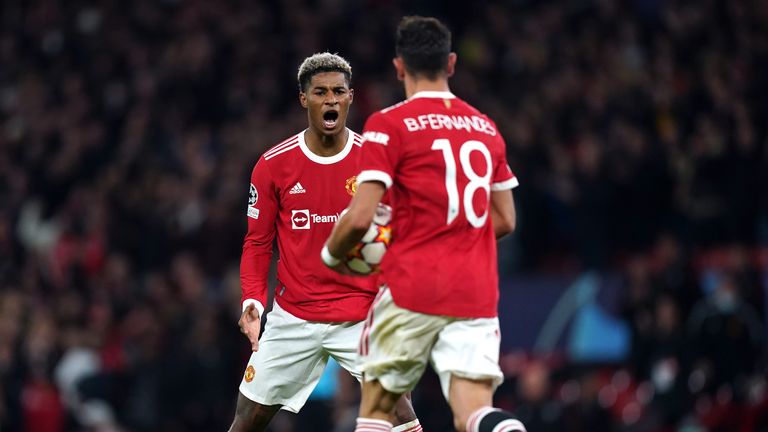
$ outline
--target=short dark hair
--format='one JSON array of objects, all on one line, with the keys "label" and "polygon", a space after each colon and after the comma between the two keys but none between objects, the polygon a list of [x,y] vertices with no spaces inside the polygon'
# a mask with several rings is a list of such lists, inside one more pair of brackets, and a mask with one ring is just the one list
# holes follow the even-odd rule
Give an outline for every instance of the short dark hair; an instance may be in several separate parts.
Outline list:
[{"label": "short dark hair", "polygon": [[430,79],[435,79],[446,69],[449,55],[451,51],[451,32],[442,22],[433,17],[413,16],[406,16],[400,21],[396,33],[396,55],[402,58],[409,73],[416,75],[423,75]]},{"label": "short dark hair", "polygon": [[299,67],[297,75],[297,79],[300,91],[305,92],[309,86],[313,76],[319,73],[328,72],[339,72],[344,74],[347,84],[351,86],[352,69],[348,62],[343,58],[336,54],[332,54],[328,52],[317,53],[305,59]]}]

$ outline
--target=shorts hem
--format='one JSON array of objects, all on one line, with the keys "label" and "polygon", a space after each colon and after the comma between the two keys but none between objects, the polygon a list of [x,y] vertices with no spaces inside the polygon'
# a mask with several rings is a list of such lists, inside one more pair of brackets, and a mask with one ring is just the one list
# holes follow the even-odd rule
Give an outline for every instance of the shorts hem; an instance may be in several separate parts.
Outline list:
[{"label": "shorts hem", "polygon": [[418,383],[423,372],[419,376],[412,384],[408,382],[402,383],[407,380],[402,377],[387,373],[381,374],[372,374],[374,373],[363,371],[363,382],[370,382],[376,380],[378,381],[384,389],[390,392],[400,394],[405,393],[414,389]]},{"label": "shorts hem", "polygon": [[480,372],[470,372],[458,370],[450,370],[443,372],[445,373],[453,375],[457,377],[466,379],[479,381],[484,380],[491,380],[493,383],[494,389],[500,385],[504,380],[503,376]]},{"label": "shorts hem", "polygon": [[415,384],[411,386],[409,385],[398,385],[391,382],[392,380],[385,377],[374,377],[370,380],[365,380],[368,381],[377,380],[383,388],[389,392],[399,394],[403,394],[414,389],[415,388]]},{"label": "shorts hem", "polygon": [[504,377],[502,373],[501,375],[495,374],[490,374],[486,372],[470,372],[458,370],[443,370],[437,374],[441,385],[441,389],[446,400],[449,400],[450,386],[450,380],[451,376],[456,376],[456,377],[475,381],[492,380],[493,393],[504,381]]},{"label": "shorts hem", "polygon": [[293,413],[297,413],[300,411],[304,404],[301,404],[298,408],[295,404],[291,404],[289,401],[282,399],[268,399],[262,396],[258,396],[252,392],[248,390],[242,385],[239,388],[239,392],[245,397],[253,402],[263,405],[267,406],[272,405],[281,405],[281,410],[285,410]]}]

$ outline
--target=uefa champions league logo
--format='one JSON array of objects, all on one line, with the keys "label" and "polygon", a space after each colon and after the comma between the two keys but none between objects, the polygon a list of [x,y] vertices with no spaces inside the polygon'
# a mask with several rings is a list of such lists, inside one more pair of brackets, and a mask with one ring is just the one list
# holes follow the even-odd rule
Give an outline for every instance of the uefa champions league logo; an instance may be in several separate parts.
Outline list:
[{"label": "uefa champions league logo", "polygon": [[254,206],[256,203],[258,199],[258,194],[256,188],[251,182],[249,192],[248,206]]}]

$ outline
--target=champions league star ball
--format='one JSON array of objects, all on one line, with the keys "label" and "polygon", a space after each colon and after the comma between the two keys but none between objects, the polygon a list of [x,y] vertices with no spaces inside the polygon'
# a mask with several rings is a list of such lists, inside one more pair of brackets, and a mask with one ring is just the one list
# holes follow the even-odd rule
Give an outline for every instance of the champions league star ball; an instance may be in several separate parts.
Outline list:
[{"label": "champions league star ball", "polygon": [[367,232],[353,250],[348,253],[346,263],[349,268],[353,271],[360,274],[366,275],[378,272],[380,264],[387,249],[391,242],[392,229],[390,224],[392,216],[392,208],[383,204],[378,204],[373,220]]}]

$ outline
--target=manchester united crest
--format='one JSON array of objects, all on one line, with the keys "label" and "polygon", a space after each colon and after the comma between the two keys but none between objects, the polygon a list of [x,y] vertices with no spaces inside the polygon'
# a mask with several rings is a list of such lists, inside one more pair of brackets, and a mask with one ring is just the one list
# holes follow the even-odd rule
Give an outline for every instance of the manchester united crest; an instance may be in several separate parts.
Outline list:
[{"label": "manchester united crest", "polygon": [[255,375],[255,370],[253,366],[249,365],[246,369],[244,376],[244,380],[248,383],[250,383],[253,379]]},{"label": "manchester united crest", "polygon": [[347,192],[351,195],[355,194],[357,190],[357,187],[356,176],[352,176],[346,180],[345,188]]}]

